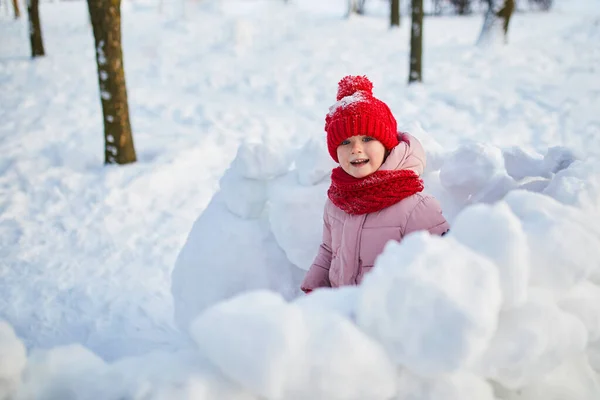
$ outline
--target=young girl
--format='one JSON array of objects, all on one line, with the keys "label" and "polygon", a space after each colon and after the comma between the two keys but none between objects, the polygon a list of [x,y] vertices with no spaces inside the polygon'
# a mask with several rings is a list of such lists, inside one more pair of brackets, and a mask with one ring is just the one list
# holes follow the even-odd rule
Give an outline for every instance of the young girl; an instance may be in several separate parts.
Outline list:
[{"label": "young girl", "polygon": [[376,258],[389,240],[401,241],[407,234],[420,230],[427,230],[432,234],[441,235],[448,231],[449,225],[442,214],[440,204],[432,196],[421,193],[424,187],[420,178],[425,166],[425,153],[419,141],[406,133],[398,134],[396,121],[387,105],[372,95],[373,84],[365,77],[357,76],[347,76],[340,81],[336,102],[330,109],[326,119],[327,144],[330,155],[340,165],[332,171],[328,198],[324,212],[323,240],[318,253],[301,286],[302,290],[307,293],[318,287],[334,287],[359,284],[373,266]]}]

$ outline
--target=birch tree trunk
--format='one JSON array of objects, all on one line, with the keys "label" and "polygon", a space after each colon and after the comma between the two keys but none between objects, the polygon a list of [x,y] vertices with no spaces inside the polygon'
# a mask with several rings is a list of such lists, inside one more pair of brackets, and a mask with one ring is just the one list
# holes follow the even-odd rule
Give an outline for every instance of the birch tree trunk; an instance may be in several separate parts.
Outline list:
[{"label": "birch tree trunk", "polygon": [[39,13],[39,0],[27,0],[27,6],[29,22],[29,31],[31,47],[31,53],[33,58],[45,55]]},{"label": "birch tree trunk", "polygon": [[105,164],[125,164],[135,162],[136,157],[130,123],[121,42],[121,27],[120,0],[88,0],[88,7],[94,35],[98,76],[101,101],[103,112],[105,144]]},{"label": "birch tree trunk", "polygon": [[391,25],[392,27],[396,26],[400,26],[400,0],[391,0],[391,14],[390,12],[391,20]]},{"label": "birch tree trunk", "polygon": [[412,0],[411,42],[410,51],[410,62],[409,83],[416,82],[422,82],[422,43],[423,21],[423,0]]},{"label": "birch tree trunk", "polygon": [[20,18],[20,11],[19,4],[18,0],[12,0],[13,7],[14,13],[14,18],[16,19]]},{"label": "birch tree trunk", "polygon": [[479,46],[491,46],[499,44],[506,44],[508,41],[508,31],[510,19],[515,7],[515,0],[503,0],[503,4],[502,8],[498,10],[496,5],[498,0],[488,0],[488,9],[485,15],[483,25],[477,44]]}]

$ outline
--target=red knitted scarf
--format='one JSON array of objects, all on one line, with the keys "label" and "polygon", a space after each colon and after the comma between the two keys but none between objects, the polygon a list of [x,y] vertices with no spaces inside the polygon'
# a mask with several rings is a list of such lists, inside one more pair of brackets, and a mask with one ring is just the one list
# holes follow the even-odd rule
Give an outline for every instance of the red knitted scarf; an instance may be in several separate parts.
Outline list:
[{"label": "red knitted scarf", "polygon": [[328,195],[333,204],[349,214],[357,215],[375,212],[379,211],[396,203],[403,199],[423,190],[423,182],[413,170],[379,170],[364,178],[354,178],[339,167],[333,169],[331,177],[332,181],[328,191]]}]

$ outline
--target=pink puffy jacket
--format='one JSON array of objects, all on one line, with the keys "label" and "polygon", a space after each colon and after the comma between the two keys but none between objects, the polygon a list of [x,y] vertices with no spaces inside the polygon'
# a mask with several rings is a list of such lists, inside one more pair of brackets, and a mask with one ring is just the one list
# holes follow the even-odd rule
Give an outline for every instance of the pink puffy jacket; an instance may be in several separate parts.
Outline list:
[{"label": "pink puffy jacket", "polygon": [[[350,215],[338,208],[328,199],[324,211],[323,240],[318,253],[301,286],[303,291],[308,292],[319,287],[334,287],[359,284],[373,266],[376,258],[389,240],[401,241],[404,236],[414,231],[427,230],[432,234],[441,235],[449,230],[449,225],[443,215],[439,202],[432,196],[420,192],[378,212],[361,215]],[[400,144],[393,149],[380,169],[385,170],[395,170],[410,169],[421,175],[425,167],[426,160],[424,151],[419,141],[407,134],[402,134]]]}]

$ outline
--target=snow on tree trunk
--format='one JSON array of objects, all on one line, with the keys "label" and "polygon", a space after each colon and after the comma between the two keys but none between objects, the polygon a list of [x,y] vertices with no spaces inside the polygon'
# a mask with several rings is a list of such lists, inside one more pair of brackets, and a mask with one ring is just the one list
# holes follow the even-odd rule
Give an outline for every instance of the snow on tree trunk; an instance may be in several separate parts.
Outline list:
[{"label": "snow on tree trunk", "polygon": [[423,0],[412,0],[412,10],[411,33],[410,65],[409,79],[409,83],[416,82],[422,82],[422,42],[423,20]]},{"label": "snow on tree trunk", "polygon": [[31,47],[31,53],[33,58],[45,55],[42,34],[40,21],[39,14],[39,0],[27,0],[27,5],[29,20],[29,31]]},{"label": "snow on tree trunk", "polygon": [[136,157],[130,123],[121,43],[121,31],[120,0],[88,0],[88,6],[94,34],[98,75],[101,101],[103,111],[105,142],[105,164],[111,164],[115,163],[122,164],[136,162]]},{"label": "snow on tree trunk", "polygon": [[392,0],[391,3],[391,26],[400,26],[400,0]]},{"label": "snow on tree trunk", "polygon": [[364,14],[364,7],[366,0],[348,0],[348,9],[346,17],[350,17],[350,15],[355,13],[360,15]]},{"label": "snow on tree trunk", "polygon": [[16,19],[20,18],[20,10],[18,0],[12,0],[13,7],[14,13],[14,18]]},{"label": "snow on tree trunk", "polygon": [[489,5],[488,10],[485,15],[482,30],[477,43],[478,46],[489,46],[507,43],[507,37],[509,24],[515,5],[515,0],[504,0],[503,6],[499,11],[497,9],[495,0],[488,0]]}]

